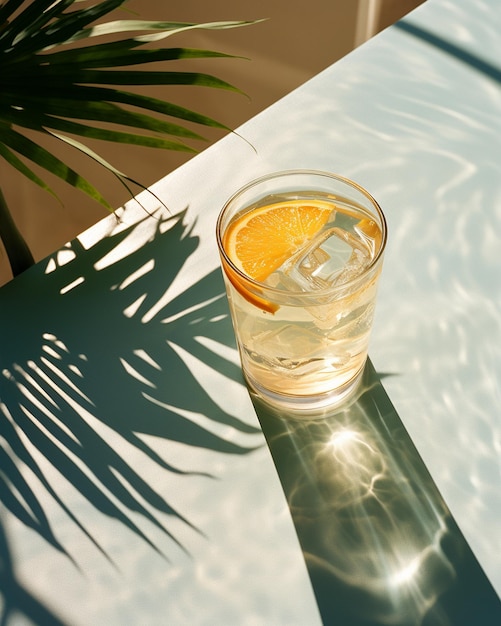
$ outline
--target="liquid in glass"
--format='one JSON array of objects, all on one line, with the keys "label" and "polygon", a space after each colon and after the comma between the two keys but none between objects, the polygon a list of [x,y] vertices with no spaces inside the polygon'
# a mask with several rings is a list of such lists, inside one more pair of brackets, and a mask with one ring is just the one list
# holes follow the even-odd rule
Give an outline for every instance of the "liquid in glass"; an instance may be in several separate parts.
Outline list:
[{"label": "liquid in glass", "polygon": [[[301,182],[301,173],[288,172],[274,176],[287,179],[291,189],[268,193],[271,179],[266,179],[258,198],[246,205],[245,197],[253,197],[249,191],[240,198],[236,195],[226,206],[237,203],[230,215],[221,214],[218,224],[218,238],[231,314],[245,377],[253,390],[273,403],[300,408],[314,407],[339,403],[353,390],[364,368],[374,313],[378,280],[381,270],[386,228],[384,217],[376,203],[366,192],[350,181],[324,173],[303,172],[312,185],[319,176],[323,183],[311,188]],[[275,220],[272,224],[278,238],[287,238],[278,221],[282,207],[299,216],[308,206],[308,214],[320,215],[322,224],[307,240],[301,240],[297,248],[264,278],[258,281],[248,275],[235,257],[239,250],[224,233],[230,232],[235,223],[243,224],[245,215],[255,215],[262,221],[272,214]],[[269,255],[274,243],[271,239],[269,244],[257,241],[257,247],[264,245],[263,255]],[[256,238],[262,226],[257,221]],[[293,228],[301,230],[294,218]],[[297,178],[298,187],[292,186]],[[332,178],[335,184],[329,189]]]}]

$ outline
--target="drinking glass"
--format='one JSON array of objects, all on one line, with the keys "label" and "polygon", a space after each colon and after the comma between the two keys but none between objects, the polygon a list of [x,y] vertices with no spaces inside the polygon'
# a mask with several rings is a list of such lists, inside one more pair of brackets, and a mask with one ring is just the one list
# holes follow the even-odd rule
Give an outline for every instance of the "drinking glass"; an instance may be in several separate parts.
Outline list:
[{"label": "drinking glass", "polygon": [[334,406],[345,402],[356,388],[365,366],[387,234],[386,220],[376,200],[358,184],[341,176],[321,171],[295,170],[269,174],[251,182],[235,193],[225,204],[217,220],[216,234],[232,320],[245,378],[252,391],[271,404],[293,409],[314,409]]}]

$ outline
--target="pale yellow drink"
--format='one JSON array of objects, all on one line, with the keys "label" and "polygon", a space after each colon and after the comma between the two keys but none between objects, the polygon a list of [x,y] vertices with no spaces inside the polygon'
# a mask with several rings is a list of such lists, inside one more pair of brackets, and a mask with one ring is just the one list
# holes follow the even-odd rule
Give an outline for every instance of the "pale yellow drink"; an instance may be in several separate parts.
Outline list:
[{"label": "pale yellow drink", "polygon": [[[378,206],[369,194],[350,181],[319,172],[288,172],[265,178],[244,188],[228,202],[218,221],[218,239],[231,313],[245,377],[255,392],[274,403],[299,408],[308,408],[339,403],[354,389],[365,364],[386,235],[385,220]],[[288,236],[282,229],[280,218],[300,234],[291,239],[294,248],[288,258],[280,257],[276,264],[271,261],[275,244],[281,255]],[[245,273],[245,263],[238,256],[253,258],[247,265],[259,279]],[[243,231],[240,241],[234,230]],[[274,183],[281,185],[276,191],[273,187]]]}]

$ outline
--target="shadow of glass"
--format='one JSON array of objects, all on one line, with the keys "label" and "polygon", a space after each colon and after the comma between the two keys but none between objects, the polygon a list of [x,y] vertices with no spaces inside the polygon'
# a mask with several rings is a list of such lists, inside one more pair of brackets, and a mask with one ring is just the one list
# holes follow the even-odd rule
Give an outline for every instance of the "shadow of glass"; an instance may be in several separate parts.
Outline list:
[{"label": "shadow of glass", "polygon": [[[77,239],[64,251],[67,261],[50,272],[41,262],[0,291],[0,322],[5,330],[0,349],[0,413],[2,438],[0,445],[0,492],[4,509],[78,566],[78,557],[71,555],[53,528],[39,496],[40,486],[99,551],[117,569],[106,545],[101,545],[69,503],[62,498],[53,474],[63,475],[89,504],[135,533],[154,550],[167,558],[169,541],[189,554],[189,546],[183,545],[163,520],[173,518],[203,535],[203,529],[197,528],[142,475],[141,468],[131,462],[124,450],[144,454],[166,474],[212,476],[200,470],[179,469],[149,443],[159,438],[225,454],[244,454],[263,444],[254,414],[247,420],[218,402],[198,370],[208,371],[240,383],[240,367],[220,354],[218,347],[233,349],[231,327],[220,272],[211,272],[171,299],[164,295],[198,244],[182,214],[164,219],[145,218],[152,232],[144,246],[101,267],[102,260],[142,227],[141,223],[115,231],[86,250]],[[4,615],[13,610],[24,612],[38,623],[45,609],[26,602],[27,592],[20,594],[6,540],[2,545]],[[166,542],[159,545],[140,527],[143,519],[165,535]],[[144,314],[161,301],[166,300],[147,323]],[[56,267],[57,254],[46,266]],[[23,595],[23,606],[15,603]]]},{"label": "shadow of glass", "polygon": [[451,626],[492,625],[501,623],[501,606],[500,601],[459,530],[388,398],[372,365],[368,361],[361,388],[356,398],[344,408],[314,416],[291,415],[271,407],[256,396],[252,398],[286,495],[324,624],[340,623],[344,626],[394,625]]}]

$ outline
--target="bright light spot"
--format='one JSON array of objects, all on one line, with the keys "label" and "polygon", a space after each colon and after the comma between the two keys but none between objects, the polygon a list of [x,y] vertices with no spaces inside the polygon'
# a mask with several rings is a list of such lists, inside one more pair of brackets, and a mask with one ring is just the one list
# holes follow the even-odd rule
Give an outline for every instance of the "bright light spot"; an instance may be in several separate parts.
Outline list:
[{"label": "bright light spot", "polygon": [[351,442],[359,439],[359,435],[355,431],[347,430],[341,430],[333,433],[329,441],[328,445],[337,450],[338,449]]},{"label": "bright light spot", "polygon": [[137,280],[154,269],[155,263],[153,259],[152,259],[146,263],[126,278],[119,286],[119,291],[124,289]]},{"label": "bright light spot", "polygon": [[57,252],[57,263],[60,267],[70,262],[76,258],[76,255],[74,251],[69,249],[62,249]]},{"label": "bright light spot", "polygon": [[420,562],[420,557],[415,557],[412,561],[403,568],[397,572],[390,578],[390,582],[391,586],[399,586],[408,582],[412,581],[417,572],[419,568]]},{"label": "bright light spot", "polygon": [[61,357],[59,353],[51,347],[46,345],[45,344],[42,348],[46,353],[55,358],[59,360],[61,360]]},{"label": "bright light spot", "polygon": [[56,270],[57,268],[57,266],[54,259],[52,258],[51,258],[48,263],[45,272],[46,274],[50,273]]},{"label": "bright light spot", "polygon": [[123,310],[123,312],[124,316],[128,318],[132,318],[136,313],[139,309],[141,305],[146,298],[148,294],[144,294]]},{"label": "bright light spot", "polygon": [[151,388],[156,388],[155,384],[149,380],[139,372],[124,359],[120,357],[120,361],[126,372],[131,376],[140,382]]},{"label": "bright light spot", "polygon": [[151,366],[160,371],[161,371],[161,367],[145,350],[141,349],[138,349],[133,351],[134,354],[143,360]]},{"label": "bright light spot", "polygon": [[84,277],[80,277],[75,280],[60,290],[60,294],[63,295],[79,285],[84,282]]}]

